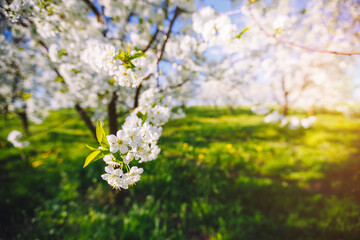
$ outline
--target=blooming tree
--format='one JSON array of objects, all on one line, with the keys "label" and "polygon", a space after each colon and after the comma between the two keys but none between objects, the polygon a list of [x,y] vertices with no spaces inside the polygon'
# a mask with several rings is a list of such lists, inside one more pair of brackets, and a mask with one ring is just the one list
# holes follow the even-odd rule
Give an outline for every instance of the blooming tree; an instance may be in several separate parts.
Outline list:
[{"label": "blooming tree", "polygon": [[[184,103],[191,92],[192,81],[198,72],[199,57],[203,50],[191,35],[192,29],[184,27],[174,31],[176,20],[188,21],[195,6],[192,1],[99,1],[95,3],[87,0],[81,1],[23,1],[19,0],[3,4],[2,12],[7,18],[8,39],[3,40],[10,43],[17,33],[23,39],[26,47],[46,60],[42,64],[46,66],[41,71],[41,77],[45,79],[43,89],[52,97],[54,107],[74,106],[101,145],[100,149],[89,147],[93,151],[86,160],[84,167],[91,162],[101,158],[109,165],[103,178],[114,188],[126,188],[140,179],[141,169],[128,166],[133,159],[143,162],[155,160],[160,151],[156,143],[161,135],[161,126],[167,122],[174,106]],[[118,131],[118,110],[120,106],[128,108],[130,113],[122,127]],[[99,122],[95,129],[92,120],[109,120],[110,135],[106,136]],[[96,108],[95,115],[91,118],[85,109]],[[174,116],[182,116],[183,112],[177,112]],[[32,88],[37,89],[38,84]]]},{"label": "blooming tree", "polygon": [[[229,81],[234,82],[232,89],[237,87],[242,89],[240,97],[256,104],[276,102],[282,107],[283,114],[287,115],[289,106],[301,106],[308,109],[314,105],[322,106],[347,101],[351,91],[351,85],[349,71],[356,63],[357,56],[351,56],[359,54],[360,45],[358,37],[358,15],[359,3],[355,1],[342,2],[338,1],[310,1],[306,4],[292,4],[288,1],[280,1],[270,4],[263,1],[258,1],[243,6],[237,10],[225,13],[218,13],[210,7],[203,8],[193,16],[193,28],[210,45],[222,48],[218,52],[222,56],[219,65],[225,60],[232,63],[234,72],[228,76],[217,78],[225,87]],[[242,23],[238,26],[230,19],[231,15]],[[211,82],[214,75],[207,77]]]},{"label": "blooming tree", "polygon": [[[157,142],[161,136],[163,126],[170,117],[184,117],[184,112],[175,109],[183,105],[195,94],[204,100],[210,102],[216,99],[216,104],[236,105],[248,101],[259,104],[271,98],[283,106],[283,114],[273,112],[265,118],[270,122],[280,121],[292,128],[310,126],[314,119],[304,121],[297,119],[284,120],[289,106],[297,104],[308,105],[342,101],[347,94],[346,71],[354,62],[344,56],[330,55],[324,59],[322,53],[346,55],[359,45],[356,30],[359,4],[351,1],[342,5],[341,11],[336,11],[339,1],[310,1],[304,12],[292,7],[285,0],[271,6],[261,1],[231,13],[219,14],[211,6],[196,11],[195,1],[187,0],[99,1],[83,0],[14,0],[1,3],[2,28],[5,34],[0,38],[1,66],[0,73],[4,82],[0,95],[2,107],[7,112],[9,108],[18,109],[27,118],[39,124],[50,108],[74,107],[80,115],[100,145],[96,147],[87,146],[92,152],[86,159],[84,166],[102,158],[108,166],[102,176],[115,189],[126,189],[140,180],[143,169],[132,165],[136,160],[140,163],[155,160],[160,152]],[[204,56],[216,48],[220,54],[211,62]],[[241,12],[242,25],[235,24],[229,16]],[[119,128],[118,118],[120,109],[127,113],[124,124]],[[105,134],[101,122],[108,120],[110,135]],[[336,50],[318,50],[316,46],[308,47],[316,41],[316,45]],[[318,24],[320,20],[331,22],[336,27],[329,27],[325,24]],[[295,39],[305,44],[301,45],[285,39]],[[11,134],[10,140],[18,139],[18,135]],[[200,93],[193,89],[200,84]],[[342,20],[345,15],[352,21]],[[260,112],[265,114],[264,109],[255,109]]]}]

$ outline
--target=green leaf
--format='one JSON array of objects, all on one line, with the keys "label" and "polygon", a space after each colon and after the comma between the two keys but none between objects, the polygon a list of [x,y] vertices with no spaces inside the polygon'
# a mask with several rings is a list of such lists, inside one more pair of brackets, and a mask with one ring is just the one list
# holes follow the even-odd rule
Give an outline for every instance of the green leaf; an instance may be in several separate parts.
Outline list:
[{"label": "green leaf", "polygon": [[99,150],[97,150],[93,152],[89,155],[88,156],[85,161],[83,168],[84,168],[91,163],[103,157],[105,155]]},{"label": "green leaf", "polygon": [[250,29],[248,28],[246,28],[240,32],[235,38],[241,39],[242,35],[247,31]]},{"label": "green leaf", "polygon": [[120,54],[120,59],[123,60],[125,59],[126,55],[126,53],[120,50],[121,51]]},{"label": "green leaf", "polygon": [[136,114],[138,118],[139,117],[141,120],[142,118],[142,123],[143,125],[146,120],[147,120],[148,116],[147,113],[143,114],[140,112],[139,112]]},{"label": "green leaf", "polygon": [[100,149],[97,149],[86,144],[86,147],[90,150],[95,151]]},{"label": "green leaf", "polygon": [[48,8],[48,15],[50,15],[48,16],[53,15],[53,7],[49,7],[51,8]]},{"label": "green leaf", "polygon": [[64,82],[64,78],[60,76],[59,75],[56,79],[57,82]]},{"label": "green leaf", "polygon": [[99,143],[101,145],[103,139],[103,135],[105,135],[105,133],[102,126],[100,121],[97,122],[96,131],[96,136]]},{"label": "green leaf", "polygon": [[62,89],[60,89],[60,92],[65,93],[67,93],[69,90],[66,88]]},{"label": "green leaf", "polygon": [[75,69],[71,69],[71,73],[72,72],[76,74],[81,73],[81,71],[77,69],[73,68]]},{"label": "green leaf", "polygon": [[129,45],[127,44],[126,44],[128,49],[128,52],[127,53],[129,57],[130,55],[131,50]]},{"label": "green leaf", "polygon": [[23,96],[23,98],[25,101],[29,99],[30,97],[31,99],[31,94],[29,93],[24,93]]},{"label": "green leaf", "polygon": [[144,53],[142,52],[138,52],[133,55],[129,57],[129,60],[132,60],[138,58],[148,56]]},{"label": "green leaf", "polygon": [[144,115],[140,112],[137,112],[136,116],[141,119],[142,119]]},{"label": "green leaf", "polygon": [[96,131],[96,136],[99,143],[103,148],[105,150],[110,148],[110,145],[107,140],[105,132],[100,121],[97,122]]},{"label": "green leaf", "polygon": [[147,112],[144,116],[144,118],[142,120],[142,124],[144,124],[148,117]]},{"label": "green leaf", "polygon": [[120,152],[115,152],[117,153],[111,153],[115,158],[121,162],[123,161],[123,159],[121,155],[120,156]]},{"label": "green leaf", "polygon": [[120,49],[119,48],[119,53],[113,58],[123,60],[125,59],[125,53]]},{"label": "green leaf", "polygon": [[59,49],[61,50],[57,50],[59,51],[57,52],[60,59],[62,59],[63,56],[67,55],[67,53],[65,49]]}]

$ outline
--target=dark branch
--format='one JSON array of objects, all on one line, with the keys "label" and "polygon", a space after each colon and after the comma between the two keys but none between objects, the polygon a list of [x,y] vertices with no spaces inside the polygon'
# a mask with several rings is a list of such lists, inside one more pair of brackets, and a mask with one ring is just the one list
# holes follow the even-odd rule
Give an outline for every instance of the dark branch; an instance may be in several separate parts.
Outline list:
[{"label": "dark branch", "polygon": [[93,3],[89,0],[83,0],[88,6],[95,14],[98,22],[105,24],[106,22],[104,17],[103,14],[100,13]]},{"label": "dark branch", "polygon": [[[182,12],[182,11],[180,8],[176,7],[173,17],[170,22],[170,24],[167,32],[165,36],[164,37],[164,41],[159,52],[157,53],[157,57],[156,64],[158,68],[159,66],[159,64],[162,59],[165,49],[167,42],[171,34],[174,23],[177,18]],[[138,105],[138,101],[142,84],[140,84],[137,89],[136,92],[134,100],[134,104],[133,108],[135,109]],[[143,77],[143,81],[144,81],[150,78],[153,73],[149,72]],[[158,29],[157,28],[156,34],[158,33]],[[154,35],[156,38],[155,34]]]},{"label": "dark branch", "polygon": [[257,20],[254,16],[250,10],[248,10],[249,13],[251,17],[255,23],[264,34],[269,37],[273,38],[279,42],[280,42],[291,45],[297,47],[307,50],[315,52],[325,53],[341,55],[349,55],[347,56],[356,55],[360,55],[360,52],[345,52],[337,51],[322,49],[318,49],[302,45],[299,44],[292,41],[287,40],[276,36],[276,34],[272,34],[266,31],[262,26]]},{"label": "dark branch", "polygon": [[167,42],[170,37],[172,30],[172,28],[177,17],[181,14],[182,10],[180,8],[176,7],[175,12],[173,18],[172,18],[170,23],[169,28],[165,36],[164,37],[164,41],[162,46],[160,52],[158,52],[157,57],[157,66],[161,60],[163,56],[164,52]]},{"label": "dark branch", "polygon": [[150,40],[147,46],[142,50],[144,53],[150,48],[152,44],[156,39],[157,36],[159,32],[159,28],[157,26],[156,31]]}]

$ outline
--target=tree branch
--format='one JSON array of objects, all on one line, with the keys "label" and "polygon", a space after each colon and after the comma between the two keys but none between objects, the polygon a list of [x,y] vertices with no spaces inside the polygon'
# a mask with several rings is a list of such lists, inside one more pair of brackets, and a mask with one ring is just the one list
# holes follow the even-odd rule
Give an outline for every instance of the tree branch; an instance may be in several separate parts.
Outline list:
[{"label": "tree branch", "polygon": [[106,22],[105,18],[104,18],[103,14],[100,13],[93,3],[89,0],[83,0],[88,6],[95,14],[98,22],[105,24]]},{"label": "tree branch", "polygon": [[[75,108],[85,123],[92,133],[92,134],[96,141],[97,140],[96,135],[96,129],[92,122],[90,118],[87,114],[85,110],[81,107],[79,103],[75,103]],[[48,54],[48,48],[44,41],[40,40],[42,39],[37,39],[38,43],[45,49],[47,56]],[[51,64],[50,65],[53,70],[54,70],[58,77],[60,77],[63,79],[64,79],[58,69],[53,65],[51,61],[50,60]],[[32,24],[34,23],[29,19],[28,20],[30,24]],[[67,85],[64,81],[63,84],[67,86]],[[35,32],[37,33],[36,29]]]},{"label": "tree branch", "polygon": [[[167,42],[171,34],[173,26],[177,17],[182,13],[182,10],[178,7],[176,7],[173,17],[170,22],[170,24],[167,32],[165,36],[164,37],[164,41],[159,52],[158,51],[157,56],[156,63],[158,69],[159,65],[159,64],[162,59],[165,49]],[[140,91],[142,86],[142,82],[137,88],[134,100],[134,104],[133,108],[134,110],[137,106],[138,108],[138,100],[140,95]],[[143,77],[143,81],[144,81],[150,78],[150,76],[154,73],[149,72]],[[158,32],[158,28],[155,35],[154,33],[155,38]]]},{"label": "tree branch", "polygon": [[156,31],[150,40],[148,44],[148,45],[141,51],[145,53],[151,46],[152,44],[155,40],[159,32],[159,28],[157,26]]},{"label": "tree branch", "polygon": [[[170,89],[175,89],[181,87],[191,79],[188,78],[186,79],[180,83],[172,86],[169,86]],[[164,92],[163,88],[161,91],[160,89],[160,92]]]},{"label": "tree branch", "polygon": [[182,10],[178,7],[176,7],[175,12],[173,18],[172,18],[170,23],[169,28],[165,36],[164,37],[164,41],[162,46],[160,52],[158,52],[157,56],[157,60],[156,64],[158,65],[161,60],[163,56],[166,45],[169,38],[171,34],[173,25],[177,17],[181,14]]},{"label": "tree branch", "polygon": [[[276,34],[272,34],[265,30],[263,27],[257,20],[250,10],[251,9],[246,9],[246,12],[248,12],[250,16],[257,26],[266,36],[274,39],[277,41],[300,48],[310,51],[322,53],[351,56],[352,55],[360,55],[360,52],[355,52],[357,51],[351,52],[346,52],[338,51],[323,49],[319,49],[306,46],[297,43],[280,37],[276,36]],[[226,15],[232,15],[242,13],[245,11],[243,9],[239,9],[234,11],[223,13]]]}]

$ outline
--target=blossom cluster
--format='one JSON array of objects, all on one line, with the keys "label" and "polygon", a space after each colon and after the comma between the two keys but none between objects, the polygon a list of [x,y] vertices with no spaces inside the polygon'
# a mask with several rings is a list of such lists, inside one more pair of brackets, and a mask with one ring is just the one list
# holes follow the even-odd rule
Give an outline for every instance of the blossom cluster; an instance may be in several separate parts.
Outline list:
[{"label": "blossom cluster", "polygon": [[140,180],[143,169],[135,166],[130,167],[131,161],[137,161],[140,163],[155,160],[160,152],[160,148],[158,147],[157,143],[162,133],[162,125],[166,123],[170,116],[170,108],[164,105],[162,102],[164,98],[160,96],[158,89],[150,88],[144,92],[139,100],[139,105],[126,119],[121,130],[117,131],[116,135],[112,134],[106,136],[99,122],[97,128],[98,140],[101,146],[99,149],[88,147],[95,152],[91,153],[85,162],[85,166],[101,157],[107,165],[105,168],[106,173],[102,175],[102,178],[107,181],[109,185],[116,189],[126,189]]},{"label": "blossom cluster", "polygon": [[201,34],[204,40],[210,42],[210,44],[219,44],[230,43],[235,37],[237,33],[237,27],[233,24],[228,16],[224,15],[217,15],[214,9],[210,7],[205,7],[198,12],[194,13],[192,18],[193,20],[193,28],[195,32]]},{"label": "blossom cluster", "polygon": [[297,118],[299,117],[294,117],[288,118],[286,117],[282,118],[282,119],[279,126],[282,127],[288,125],[289,129],[294,130],[299,128],[302,127],[305,129],[307,129],[311,127],[315,122],[317,118],[315,117],[317,116],[309,116],[309,117],[301,119]]},{"label": "blossom cluster", "polygon": [[147,115],[147,118],[150,124],[154,125],[159,127],[165,124],[168,120],[170,116],[170,109],[169,107],[159,103],[162,101],[165,102],[166,99],[161,99],[161,96],[159,92],[160,90],[157,88],[150,88],[144,92],[141,96],[139,100],[139,106],[136,110],[136,112],[139,112],[143,115]]},{"label": "blossom cluster", "polygon": [[[143,79],[144,73],[143,71],[145,63],[143,59],[139,58],[135,58],[131,61],[132,67],[128,67],[123,59],[119,59],[115,48],[112,44],[106,43],[101,43],[96,40],[90,40],[87,42],[87,46],[82,55],[82,60],[86,63],[90,65],[95,71],[99,73],[103,73],[114,77],[115,82],[120,86],[132,87],[135,88],[139,86]],[[130,54],[133,56],[138,53],[133,51]]]},{"label": "blossom cluster", "polygon": [[105,169],[106,173],[100,176],[105,180],[112,186],[116,189],[120,190],[121,188],[126,189],[140,180],[140,176],[144,169],[140,168],[136,167],[137,166],[132,167],[128,173],[123,173],[122,169],[117,168],[117,169],[111,166],[106,166]]},{"label": "blossom cluster", "polygon": [[280,122],[279,126],[282,127],[288,126],[289,129],[294,130],[295,130],[301,127],[307,129],[316,121],[316,117],[314,116],[310,116],[306,118],[300,119],[297,117],[290,117],[284,116],[276,111],[274,111],[268,115],[264,118],[264,121],[268,123],[270,122],[277,123],[275,122]]},{"label": "blossom cluster", "polygon": [[4,12],[9,19],[10,21],[14,22],[18,21],[21,16],[35,10],[35,11],[39,11],[39,7],[37,6],[35,1],[31,0],[15,0],[10,4],[4,4]]},{"label": "blossom cluster", "polygon": [[267,123],[279,123],[279,126],[282,127],[288,126],[290,128],[289,129],[293,130],[297,129],[301,127],[305,129],[309,128],[314,124],[316,120],[316,116],[310,116],[306,118],[299,119],[298,117],[289,117],[285,116],[277,111],[272,111],[268,108],[264,106],[260,105],[261,106],[255,106],[251,107],[252,112],[259,115],[266,115],[264,118],[264,122]]},{"label": "blossom cluster", "polygon": [[29,144],[29,142],[27,141],[21,141],[22,135],[22,133],[20,131],[14,130],[10,132],[7,138],[7,140],[13,144],[15,148],[23,148],[28,146]]},{"label": "blossom cluster", "polygon": [[258,115],[264,115],[269,113],[270,111],[270,109],[262,105],[258,106],[252,106],[251,109],[252,112]]},{"label": "blossom cluster", "polygon": [[155,159],[160,151],[159,147],[157,145],[158,140],[161,135],[162,129],[151,125],[147,120],[143,125],[141,121],[144,121],[135,115],[130,115],[126,120],[121,130],[118,131],[116,135],[108,135],[107,139],[110,145],[110,152],[115,153],[119,152],[120,153],[125,164],[129,164],[133,159],[139,160],[140,163],[150,161]]}]

